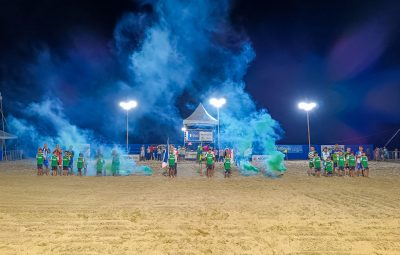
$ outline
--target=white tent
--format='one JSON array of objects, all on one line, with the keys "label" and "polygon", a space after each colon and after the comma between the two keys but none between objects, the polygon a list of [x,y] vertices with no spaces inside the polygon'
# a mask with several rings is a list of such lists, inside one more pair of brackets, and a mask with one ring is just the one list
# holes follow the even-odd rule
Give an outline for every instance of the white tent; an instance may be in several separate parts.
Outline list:
[{"label": "white tent", "polygon": [[4,131],[0,130],[0,140],[16,139],[17,139],[17,136],[11,134]]},{"label": "white tent", "polygon": [[202,104],[200,103],[193,113],[187,118],[183,121],[183,125],[188,126],[199,125],[216,126],[218,125],[218,121],[207,112]]}]

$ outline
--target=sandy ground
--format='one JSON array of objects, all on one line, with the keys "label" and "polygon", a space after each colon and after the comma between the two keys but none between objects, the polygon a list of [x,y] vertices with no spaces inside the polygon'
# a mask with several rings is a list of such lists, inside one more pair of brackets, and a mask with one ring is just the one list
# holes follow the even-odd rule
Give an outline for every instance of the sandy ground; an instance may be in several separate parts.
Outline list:
[{"label": "sandy ground", "polygon": [[307,162],[287,161],[288,171],[282,178],[272,179],[261,177],[239,177],[235,171],[233,178],[226,180],[219,172],[214,179],[208,180],[195,174],[195,164],[186,163],[179,166],[178,179],[162,177],[158,169],[153,176],[101,177],[67,177],[35,176],[33,160],[8,163],[0,163],[0,254],[400,254],[400,164],[380,162],[371,164],[371,178],[307,177],[303,172]]}]

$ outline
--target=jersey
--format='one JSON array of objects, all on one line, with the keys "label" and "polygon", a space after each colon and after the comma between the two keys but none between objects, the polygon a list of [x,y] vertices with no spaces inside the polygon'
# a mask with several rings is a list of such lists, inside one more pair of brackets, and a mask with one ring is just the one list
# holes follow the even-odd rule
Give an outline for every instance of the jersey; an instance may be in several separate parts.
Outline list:
[{"label": "jersey", "polygon": [[362,151],[357,151],[356,154],[356,161],[357,163],[361,163]]},{"label": "jersey", "polygon": [[175,154],[174,153],[170,153],[169,156],[168,160],[170,168],[171,166],[172,168],[175,164]]},{"label": "jersey", "polygon": [[51,160],[51,166],[53,167],[57,167],[58,165],[58,156],[53,154]]},{"label": "jersey", "polygon": [[212,165],[213,164],[213,160],[214,156],[212,153],[207,153],[206,156],[206,161],[207,165]]},{"label": "jersey", "polygon": [[351,167],[355,167],[356,165],[356,160],[354,155],[350,155],[348,161],[349,166]]},{"label": "jersey", "polygon": [[363,167],[364,168],[368,168],[368,160],[367,156],[362,156],[361,159],[361,163]]},{"label": "jersey", "polygon": [[225,171],[226,170],[230,170],[231,168],[231,159],[230,158],[226,158],[224,164]]},{"label": "jersey", "polygon": [[69,165],[69,157],[67,156],[63,156],[63,162],[62,160],[63,166],[64,167],[70,166]]},{"label": "jersey", "polygon": [[44,157],[43,153],[38,153],[36,157],[37,159],[37,165],[43,165],[44,161]]},{"label": "jersey", "polygon": [[343,155],[339,155],[338,158],[338,166],[340,167],[344,167],[345,165],[345,159]]},{"label": "jersey", "polygon": [[326,171],[330,173],[332,173],[333,169],[333,164],[331,160],[327,161],[326,160],[325,167]]},{"label": "jersey", "polygon": [[96,164],[96,169],[98,172],[103,170],[104,164],[105,163],[103,159],[102,158],[98,158]]},{"label": "jersey", "polygon": [[312,160],[314,158],[315,152],[316,151],[310,151],[308,154],[308,158]]},{"label": "jersey", "polygon": [[328,151],[326,152],[323,151],[322,154],[322,158],[325,162],[330,155],[330,153]]},{"label": "jersey", "polygon": [[314,158],[314,162],[315,168],[321,168],[321,160],[319,156],[315,156]]},{"label": "jersey", "polygon": [[338,156],[339,156],[335,151],[332,155],[333,162],[337,163],[338,161]]},{"label": "jersey", "polygon": [[78,169],[82,169],[84,165],[84,157],[79,157],[77,161],[77,167]]}]

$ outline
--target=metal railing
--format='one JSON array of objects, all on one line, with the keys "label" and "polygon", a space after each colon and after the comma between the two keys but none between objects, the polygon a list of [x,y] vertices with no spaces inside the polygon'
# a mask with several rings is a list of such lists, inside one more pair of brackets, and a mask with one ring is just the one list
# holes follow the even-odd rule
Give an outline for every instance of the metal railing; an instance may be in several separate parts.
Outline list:
[{"label": "metal railing", "polygon": [[6,151],[3,156],[3,160],[12,161],[19,160],[23,159],[23,150],[9,150],[11,151]]},{"label": "metal railing", "polygon": [[374,160],[379,161],[383,161],[387,160],[392,161],[400,161],[400,151],[385,151],[387,152],[374,153]]}]

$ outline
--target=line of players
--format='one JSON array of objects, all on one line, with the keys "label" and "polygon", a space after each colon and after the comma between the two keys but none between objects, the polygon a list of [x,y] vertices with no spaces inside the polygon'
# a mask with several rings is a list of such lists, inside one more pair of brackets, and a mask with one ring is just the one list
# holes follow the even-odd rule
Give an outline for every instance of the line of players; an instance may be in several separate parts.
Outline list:
[{"label": "line of players", "polygon": [[322,160],[315,150],[315,147],[311,147],[309,154],[308,152],[309,164],[309,168],[307,172],[308,175],[314,175],[318,177],[320,176],[323,168],[323,175],[326,176],[345,176],[347,175],[351,177],[360,176],[368,177],[369,175],[368,158],[363,150],[363,146],[359,146],[359,150],[355,153],[348,147],[344,153],[337,144],[335,147],[330,153],[327,147],[324,148],[322,152]]},{"label": "line of players", "polygon": [[[66,175],[73,175],[73,160],[74,154],[72,150],[68,151],[64,151],[62,156],[62,151],[57,149],[53,151],[52,155],[43,152],[43,148],[39,148],[36,156],[37,164],[37,175],[49,175],[49,164],[50,162],[52,173],[51,171],[51,175],[55,176],[60,175],[68,176]],[[78,175],[82,177],[82,170],[84,170],[84,174],[86,174],[87,165],[84,157],[82,153],[80,153],[77,162]]]},{"label": "line of players", "polygon": [[[205,155],[203,155],[202,151],[198,151],[197,160],[199,164],[199,170],[200,176],[203,176],[202,163],[204,160],[206,164],[206,175],[208,178],[212,178],[214,173],[216,158],[215,154],[213,153],[212,149],[209,149]],[[168,158],[168,162],[169,170],[167,174],[170,177],[176,177],[176,159],[177,161],[176,154],[173,150],[170,149],[170,152]],[[231,157],[230,153],[225,153],[224,164],[224,177],[227,178],[231,177]]]}]

